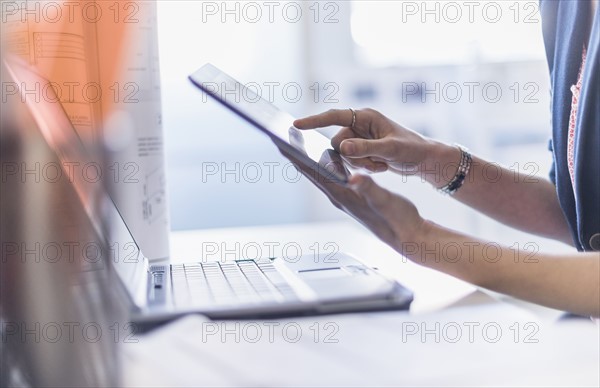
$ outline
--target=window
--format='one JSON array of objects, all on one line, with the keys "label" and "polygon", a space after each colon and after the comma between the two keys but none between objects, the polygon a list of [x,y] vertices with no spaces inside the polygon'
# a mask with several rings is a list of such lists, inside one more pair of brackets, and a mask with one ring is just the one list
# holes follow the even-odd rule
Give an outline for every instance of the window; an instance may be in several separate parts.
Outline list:
[{"label": "window", "polygon": [[365,64],[373,66],[412,65],[465,64],[475,62],[504,62],[543,59],[544,55],[541,33],[540,18],[537,2],[528,1],[352,1],[351,29],[353,39],[357,46],[358,59]]}]

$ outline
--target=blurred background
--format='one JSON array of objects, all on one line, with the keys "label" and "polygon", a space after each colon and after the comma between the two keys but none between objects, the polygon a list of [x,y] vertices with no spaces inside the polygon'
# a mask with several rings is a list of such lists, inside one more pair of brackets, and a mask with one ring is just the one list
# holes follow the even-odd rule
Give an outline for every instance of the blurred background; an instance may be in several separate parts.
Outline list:
[{"label": "blurred background", "polygon": [[[214,63],[280,107],[299,117],[332,108],[373,107],[402,124],[425,135],[467,146],[473,153],[529,175],[546,177],[552,161],[547,146],[550,137],[549,86],[537,1],[494,2],[396,1],[211,2],[167,1],[158,2],[159,43],[170,216],[173,230],[340,220],[348,217],[333,207],[321,193],[295,171],[265,136],[203,95],[189,83],[186,76],[208,61]],[[535,242],[543,249],[566,249],[560,244],[512,231],[437,193],[417,178],[408,178],[386,173],[376,175],[377,182],[414,200],[423,215],[439,223],[513,246]],[[494,179],[495,170],[490,168],[490,179]]]}]

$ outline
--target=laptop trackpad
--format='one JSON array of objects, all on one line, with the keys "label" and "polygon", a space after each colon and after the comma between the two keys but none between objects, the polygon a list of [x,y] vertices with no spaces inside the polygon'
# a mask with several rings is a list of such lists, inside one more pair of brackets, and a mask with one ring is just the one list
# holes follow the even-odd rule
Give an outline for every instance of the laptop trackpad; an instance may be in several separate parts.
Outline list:
[{"label": "laptop trackpad", "polygon": [[333,267],[331,268],[326,268],[298,271],[299,277],[306,281],[314,280],[319,279],[330,279],[337,278],[353,276],[349,272],[342,268],[338,267]]},{"label": "laptop trackpad", "polygon": [[300,270],[296,272],[298,277],[302,280],[314,291],[321,302],[328,302],[337,300],[360,299],[367,299],[387,294],[391,291],[393,284],[389,281],[363,267],[350,265],[341,267],[333,267],[315,268]]}]

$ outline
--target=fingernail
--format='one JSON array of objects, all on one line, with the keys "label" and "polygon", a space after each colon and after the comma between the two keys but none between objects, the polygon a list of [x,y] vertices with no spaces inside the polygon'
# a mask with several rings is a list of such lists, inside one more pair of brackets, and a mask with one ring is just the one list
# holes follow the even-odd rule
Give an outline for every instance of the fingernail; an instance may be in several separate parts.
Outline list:
[{"label": "fingernail", "polygon": [[360,183],[358,182],[352,182],[354,183],[349,183],[349,186],[352,190],[357,191],[358,191],[360,187]]},{"label": "fingernail", "polygon": [[359,179],[357,175],[352,175],[354,176],[351,176],[348,182],[348,186],[352,189],[356,190],[358,188],[359,184]]},{"label": "fingernail", "polygon": [[359,191],[363,183],[362,177],[359,175],[354,175],[350,178],[349,185],[351,188],[352,189],[356,191]]},{"label": "fingernail", "polygon": [[355,144],[349,141],[346,141],[342,143],[341,148],[342,154],[347,155],[353,155],[355,152]]}]

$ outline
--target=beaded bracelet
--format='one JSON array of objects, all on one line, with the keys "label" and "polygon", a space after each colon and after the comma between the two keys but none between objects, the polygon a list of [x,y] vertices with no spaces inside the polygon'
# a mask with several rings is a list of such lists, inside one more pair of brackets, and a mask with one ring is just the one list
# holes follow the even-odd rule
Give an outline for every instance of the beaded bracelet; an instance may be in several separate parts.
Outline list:
[{"label": "beaded bracelet", "polygon": [[437,190],[443,194],[450,195],[454,195],[457,190],[464,184],[465,179],[469,172],[472,164],[472,157],[465,147],[463,147],[460,145],[456,144],[456,147],[461,151],[461,157],[456,175],[453,178],[449,183],[442,187]]}]

